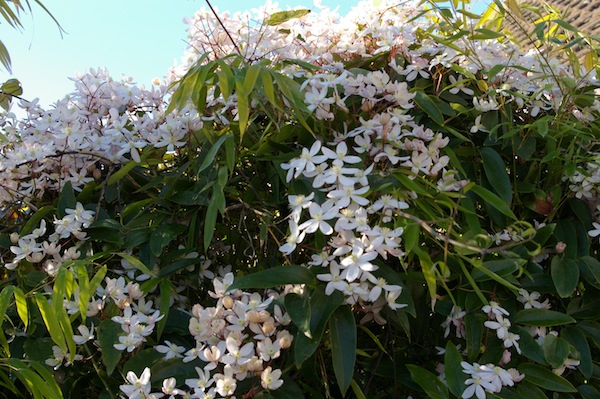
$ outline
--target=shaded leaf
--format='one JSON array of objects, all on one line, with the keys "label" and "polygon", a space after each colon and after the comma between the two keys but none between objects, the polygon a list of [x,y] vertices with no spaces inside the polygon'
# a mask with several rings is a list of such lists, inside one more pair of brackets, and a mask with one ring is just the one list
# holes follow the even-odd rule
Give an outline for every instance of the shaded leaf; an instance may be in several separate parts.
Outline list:
[{"label": "shaded leaf", "polygon": [[115,369],[121,357],[121,351],[112,346],[119,343],[118,337],[123,333],[123,331],[120,324],[116,323],[109,319],[108,319],[101,322],[96,330],[100,349],[101,349],[101,357],[108,375],[111,375]]},{"label": "shaded leaf", "polygon": [[296,265],[279,266],[239,277],[238,276],[228,290],[240,289],[259,288],[273,288],[279,286],[290,284],[300,284],[315,285],[315,278],[312,272],[305,267]]},{"label": "shaded leaf", "polygon": [[568,324],[577,322],[573,318],[561,312],[544,309],[525,309],[518,312],[513,319],[513,324],[520,324],[532,326],[552,326]]},{"label": "shaded leaf", "polygon": [[576,392],[575,387],[567,380],[555,374],[551,371],[538,365],[525,363],[518,366],[518,370],[525,375],[525,380],[534,384],[546,390],[560,392]]},{"label": "shaded leaf", "polygon": [[346,392],[350,386],[354,372],[354,367],[356,359],[356,346],[357,342],[356,333],[356,323],[352,312],[349,306],[341,306],[334,311],[329,321],[333,367],[337,382],[344,397]]},{"label": "shaded leaf", "polygon": [[425,391],[430,398],[435,399],[444,399],[448,398],[448,392],[446,387],[440,379],[436,375],[421,367],[414,365],[406,365],[409,371],[413,380]]}]

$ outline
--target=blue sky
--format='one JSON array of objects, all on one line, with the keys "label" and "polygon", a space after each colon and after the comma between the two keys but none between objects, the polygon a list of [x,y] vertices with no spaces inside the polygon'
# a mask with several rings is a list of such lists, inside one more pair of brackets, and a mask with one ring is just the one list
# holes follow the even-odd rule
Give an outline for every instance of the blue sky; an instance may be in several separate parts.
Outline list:
[{"label": "blue sky", "polygon": [[[71,91],[73,86],[69,78],[90,68],[107,67],[113,77],[120,80],[121,74],[133,77],[139,84],[149,86],[153,77],[162,77],[171,65],[183,55],[186,35],[182,18],[192,16],[194,12],[207,4],[202,0],[43,0],[44,4],[60,22],[66,32],[62,38],[56,26],[46,14],[30,0],[33,6],[33,15],[22,15],[23,32],[14,31],[5,23],[0,24],[0,34],[12,57],[13,75],[22,82],[26,99],[40,98],[40,104],[47,105],[63,97]],[[210,4],[221,11],[235,11],[253,8],[264,4],[264,0],[212,0]],[[323,4],[333,8],[340,4],[340,12],[346,13],[359,0],[323,0]],[[313,0],[285,0],[278,3],[282,9],[298,5],[313,8]],[[10,75],[4,71],[0,71],[0,81],[6,80]]]}]

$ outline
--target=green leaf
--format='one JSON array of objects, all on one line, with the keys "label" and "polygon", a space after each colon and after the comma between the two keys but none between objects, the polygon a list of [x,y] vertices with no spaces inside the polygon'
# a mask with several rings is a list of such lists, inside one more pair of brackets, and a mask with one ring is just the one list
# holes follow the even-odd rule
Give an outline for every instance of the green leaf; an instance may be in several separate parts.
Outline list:
[{"label": "green leaf", "polygon": [[150,276],[154,276],[154,275],[147,266],[138,259],[135,257],[129,254],[122,252],[117,252],[116,254],[124,259],[141,272]]},{"label": "green leaf", "polygon": [[65,209],[75,209],[77,202],[71,182],[67,181],[62,188],[61,193],[58,200],[57,209],[58,217],[63,218],[66,214]]},{"label": "green leaf", "polygon": [[238,113],[238,120],[240,135],[240,140],[244,136],[246,129],[248,125],[249,117],[249,98],[242,95],[238,95],[237,103]]},{"label": "green leaf", "polygon": [[63,352],[67,352],[67,347],[60,323],[51,306],[47,299],[39,292],[35,292],[35,298],[37,306],[43,319],[47,329],[51,337],[55,344],[59,346]]},{"label": "green leaf", "polygon": [[41,220],[48,215],[56,210],[53,206],[47,205],[37,210],[34,214],[30,216],[20,232],[21,237],[29,233],[33,230],[38,227]]},{"label": "green leaf", "polygon": [[463,373],[461,364],[462,358],[455,345],[450,341],[446,344],[444,358],[444,367],[448,388],[453,395],[460,397],[465,389],[465,374]]},{"label": "green leaf", "polygon": [[551,371],[538,365],[522,363],[518,366],[518,370],[525,375],[525,380],[530,382],[546,390],[558,392],[576,392],[575,387],[567,380],[555,374]]},{"label": "green leaf", "polygon": [[151,251],[157,257],[161,255],[163,251],[164,247],[168,245],[178,236],[186,230],[186,226],[179,224],[162,224],[155,229],[151,234],[149,243]]},{"label": "green leaf", "polygon": [[485,268],[486,270],[495,274],[499,276],[504,276],[512,273],[518,270],[528,262],[524,259],[503,259],[501,260],[487,261],[477,268],[473,270],[472,274],[474,281],[486,281],[492,279],[489,274],[484,273],[480,268]]},{"label": "green leaf", "polygon": [[580,263],[583,269],[583,277],[591,284],[600,287],[600,261],[590,256],[585,256],[580,258]]},{"label": "green leaf", "polygon": [[258,64],[253,64],[247,69],[242,86],[242,96],[248,97],[252,93],[255,88],[259,75],[261,71],[261,66]]},{"label": "green leaf", "polygon": [[481,349],[481,345],[484,329],[484,323],[488,319],[482,314],[476,314],[468,313],[465,317],[465,327],[467,350],[467,357],[470,362],[473,362],[479,356]]},{"label": "green leaf", "polygon": [[331,314],[344,302],[344,295],[339,291],[335,291],[329,296],[325,294],[323,286],[318,286],[310,297],[311,299],[311,332],[312,338],[308,338],[306,335],[302,334],[297,335],[294,340],[294,361],[297,367],[298,367],[312,355],[320,344],[324,332]]},{"label": "green leaf", "polygon": [[414,100],[417,104],[433,121],[439,125],[444,125],[444,118],[440,110],[430,96],[425,93],[420,91],[416,91],[415,94]]},{"label": "green leaf", "polygon": [[570,351],[569,344],[565,339],[557,337],[551,334],[547,334],[544,340],[543,350],[545,359],[551,367],[556,368],[561,367],[568,356]]},{"label": "green leaf", "polygon": [[585,335],[581,329],[577,327],[566,327],[561,330],[560,335],[574,347],[579,353],[580,365],[576,368],[582,373],[584,377],[588,379],[592,377],[594,365],[590,347]]},{"label": "green leaf", "polygon": [[53,398],[59,399],[64,397],[57,383],[54,375],[50,373],[45,365],[39,362],[35,361],[29,361],[28,365],[32,368],[40,375],[44,382],[44,388],[46,397],[50,399]]},{"label": "green leaf", "polygon": [[213,199],[210,201],[206,211],[204,223],[203,236],[203,243],[205,252],[207,252],[210,245],[213,237],[217,219],[218,213],[218,206],[217,201],[214,200],[215,192],[219,191],[216,187],[213,190]]},{"label": "green leaf", "polygon": [[100,323],[97,329],[97,334],[100,350],[101,348],[101,357],[106,369],[108,375],[111,375],[115,369],[121,357],[121,351],[116,349],[113,345],[119,343],[118,338],[123,332],[121,325],[109,319],[106,319]]},{"label": "green leaf", "polygon": [[513,319],[513,323],[532,326],[554,326],[575,323],[575,319],[561,312],[544,309],[539,309],[534,308],[530,309],[525,309],[518,312]]},{"label": "green leaf", "polygon": [[573,259],[565,258],[556,254],[551,261],[551,274],[554,285],[559,296],[563,298],[566,298],[571,296],[575,290],[579,281],[580,270],[577,264]]},{"label": "green leaf", "polygon": [[236,289],[263,288],[273,288],[279,286],[290,284],[306,284],[312,286],[315,284],[315,278],[312,272],[305,267],[297,265],[291,265],[289,266],[279,266],[267,269],[259,272],[237,277],[229,288],[230,291]]},{"label": "green leaf", "polygon": [[138,163],[134,160],[131,160],[122,166],[115,172],[110,176],[108,180],[107,185],[112,185],[116,183],[126,176]]},{"label": "green leaf", "polygon": [[352,312],[349,306],[339,306],[333,313],[329,321],[333,367],[337,382],[344,397],[346,392],[350,386],[354,372],[354,367],[356,359],[356,346],[357,342],[356,331],[356,323]]},{"label": "green leaf", "polygon": [[510,178],[506,170],[506,164],[497,152],[490,147],[485,147],[480,150],[480,153],[482,158],[484,171],[487,178],[494,190],[503,201],[504,201],[509,207],[512,201],[512,196],[513,192]]},{"label": "green leaf", "polygon": [[308,337],[311,338],[310,325],[310,314],[311,316],[310,299],[305,295],[301,296],[293,293],[290,293],[284,296],[284,302],[285,308],[294,324],[297,326],[300,331]]},{"label": "green leaf", "polygon": [[226,135],[220,136],[218,140],[212,145],[210,149],[206,155],[202,163],[196,172],[198,176],[203,171],[213,164],[216,155],[221,145],[229,138],[234,136],[230,134]]},{"label": "green leaf", "polygon": [[293,19],[299,18],[311,12],[307,9],[299,9],[297,10],[281,11],[273,13],[266,20],[265,18],[264,24],[270,26],[276,26]]},{"label": "green leaf", "polygon": [[161,312],[162,318],[157,325],[157,340],[159,340],[162,335],[164,329],[169,316],[170,302],[171,294],[175,291],[173,285],[170,280],[165,279],[160,282],[160,295],[159,308]]},{"label": "green leaf", "polygon": [[518,326],[514,326],[513,331],[517,333],[520,337],[519,344],[522,354],[529,359],[539,364],[546,365],[544,354],[542,347],[538,343],[531,335],[528,330]]},{"label": "green leaf", "polygon": [[448,392],[446,387],[442,381],[436,375],[425,369],[415,365],[406,365],[409,371],[413,380],[421,387],[430,398],[435,399],[444,399],[448,398]]},{"label": "green leaf", "polygon": [[512,211],[508,205],[500,198],[490,191],[478,185],[474,185],[471,187],[471,191],[472,191],[485,201],[491,206],[506,216],[514,220],[517,220],[517,218]]},{"label": "green leaf", "polygon": [[[11,300],[13,296],[14,289],[14,285],[9,285],[4,288],[0,294],[0,327],[1,327]],[[0,328],[0,343],[3,347],[7,356],[10,356],[10,352],[7,340],[4,333],[4,329]]]},{"label": "green leaf", "polygon": [[25,327],[27,329],[29,322],[29,315],[27,301],[24,292],[18,286],[14,286],[14,297],[16,302],[17,312]]}]

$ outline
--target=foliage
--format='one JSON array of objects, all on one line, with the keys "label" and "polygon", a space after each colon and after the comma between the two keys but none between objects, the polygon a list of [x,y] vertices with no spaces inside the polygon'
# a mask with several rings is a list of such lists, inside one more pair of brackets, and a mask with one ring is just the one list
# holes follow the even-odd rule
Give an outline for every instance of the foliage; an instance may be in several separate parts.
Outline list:
[{"label": "foliage", "polygon": [[596,397],[600,388],[598,377],[600,262],[597,257],[600,222],[599,195],[597,67],[569,63],[570,31],[556,18],[543,23],[560,26],[537,38],[565,50],[566,58],[550,58],[534,50],[520,50],[501,27],[511,11],[496,4],[479,18],[458,4],[447,10],[429,10],[416,4],[373,1],[340,18],[329,9],[281,11],[265,6],[257,16],[216,16],[203,10],[190,20],[190,49],[184,64],[172,70],[169,83],[147,89],[112,80],[105,70],[92,71],[76,79],[76,92],[45,111],[34,102],[21,104],[28,116],[22,120],[4,113],[0,195],[3,205],[3,229],[0,238],[4,267],[1,290],[0,379],[9,397],[28,391],[35,397],[193,397],[296,398],[359,397]]},{"label": "foliage", "polygon": [[[32,8],[29,0],[22,2],[18,0],[9,1],[3,0],[0,3],[0,14],[6,23],[15,29],[23,29],[20,17],[21,14],[27,12],[32,13]],[[9,110],[9,105],[13,98],[18,98],[23,93],[19,80],[14,79],[9,79],[0,86],[0,107],[6,110]],[[4,44],[0,39],[0,62],[6,71],[11,72],[11,60],[9,52]],[[40,0],[35,0],[34,3],[41,8],[53,19],[62,34],[62,28],[56,19]]]}]

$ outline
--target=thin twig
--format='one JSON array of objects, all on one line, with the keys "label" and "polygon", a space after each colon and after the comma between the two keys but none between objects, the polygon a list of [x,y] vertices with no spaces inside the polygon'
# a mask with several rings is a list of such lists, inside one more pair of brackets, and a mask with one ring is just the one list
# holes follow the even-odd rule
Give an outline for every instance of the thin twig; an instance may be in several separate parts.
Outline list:
[{"label": "thin twig", "polygon": [[220,18],[213,8],[209,0],[205,0],[211,11],[216,18],[219,23],[228,37],[232,43],[234,47],[240,56],[243,56],[240,49],[239,48],[227,29],[224,25]]}]

